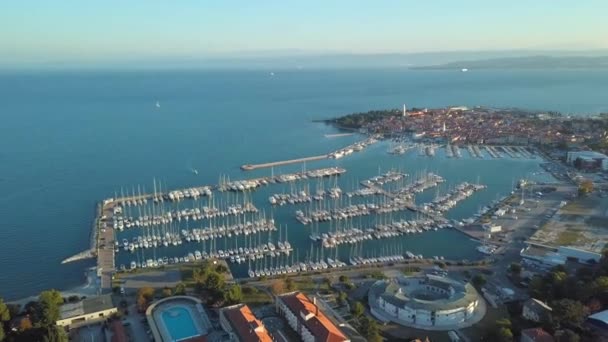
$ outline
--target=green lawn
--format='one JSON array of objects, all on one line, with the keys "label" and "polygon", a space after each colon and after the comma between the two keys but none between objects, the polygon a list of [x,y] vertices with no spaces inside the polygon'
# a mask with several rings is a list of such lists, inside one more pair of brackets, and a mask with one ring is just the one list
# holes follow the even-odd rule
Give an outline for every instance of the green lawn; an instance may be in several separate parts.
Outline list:
[{"label": "green lawn", "polygon": [[494,309],[487,303],[487,310],[486,314],[482,320],[476,324],[471,327],[463,329],[462,330],[468,338],[469,337],[472,341],[479,341],[485,336],[492,332],[496,329],[496,321],[500,319],[508,319],[510,318],[509,314],[507,310],[504,306]]},{"label": "green lawn", "polygon": [[294,282],[297,289],[303,292],[312,293],[316,291],[317,289],[317,285],[314,281],[310,280],[298,280]]},{"label": "green lawn", "polygon": [[265,305],[271,303],[272,303],[272,299],[267,293],[258,290],[252,287],[247,285],[242,285],[243,297],[243,303],[244,303],[252,307]]},{"label": "green lawn", "polygon": [[179,266],[179,270],[181,274],[181,278],[182,282],[187,286],[185,287],[192,287],[196,284],[195,283],[193,279],[193,271],[196,267],[198,265],[196,265],[188,264]]},{"label": "green lawn", "polygon": [[566,230],[561,232],[560,232],[556,240],[556,244],[561,245],[570,245],[575,243],[580,240],[583,236],[581,232],[577,230]]}]

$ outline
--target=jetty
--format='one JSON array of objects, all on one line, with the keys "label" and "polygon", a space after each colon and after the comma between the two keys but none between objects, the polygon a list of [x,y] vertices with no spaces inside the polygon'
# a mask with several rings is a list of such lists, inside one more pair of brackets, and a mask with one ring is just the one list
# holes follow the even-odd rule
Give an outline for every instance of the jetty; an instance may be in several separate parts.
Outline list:
[{"label": "jetty", "polygon": [[99,226],[99,219],[101,216],[102,209],[101,204],[96,204],[96,215],[92,227],[90,234],[90,238],[89,249],[87,249],[63,260],[61,263],[62,264],[93,258],[97,255],[97,250],[96,252],[97,245]]},{"label": "jetty", "polygon": [[327,138],[342,137],[351,136],[355,134],[353,133],[340,133],[336,134],[325,134],[326,139]]},{"label": "jetty", "polygon": [[324,155],[306,157],[288,160],[279,161],[257,164],[246,164],[241,166],[242,171],[250,171],[258,169],[267,168],[292,164],[328,159],[330,155],[326,154]]},{"label": "jetty", "polygon": [[362,151],[366,147],[377,142],[379,137],[372,136],[362,141],[360,141],[326,154],[315,156],[286,160],[272,162],[257,164],[245,164],[240,167],[244,171],[249,171],[259,169],[286,165],[326,159],[339,159],[352,153]]}]

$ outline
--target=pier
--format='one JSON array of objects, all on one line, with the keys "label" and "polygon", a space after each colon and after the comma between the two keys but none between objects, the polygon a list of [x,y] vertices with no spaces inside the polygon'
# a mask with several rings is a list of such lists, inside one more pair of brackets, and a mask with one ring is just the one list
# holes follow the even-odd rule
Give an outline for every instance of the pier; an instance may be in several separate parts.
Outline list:
[{"label": "pier", "polygon": [[352,153],[362,151],[366,147],[378,141],[375,137],[370,137],[362,141],[357,142],[332,152],[322,155],[279,161],[257,164],[246,164],[241,166],[242,171],[249,171],[264,168],[293,164],[311,161],[314,161],[326,159],[339,159]]},{"label": "pier", "polygon": [[100,204],[100,215],[98,219],[99,224],[97,226],[99,230],[98,232],[97,255],[97,273],[100,283],[100,289],[101,293],[109,293],[112,289],[112,280],[115,269],[115,233],[113,225],[106,219],[112,217],[113,209],[112,203],[106,200],[103,204]]},{"label": "pier", "polygon": [[342,137],[351,136],[355,134],[353,133],[340,133],[336,134],[325,134],[326,139],[327,138]]},{"label": "pier", "polygon": [[99,219],[101,216],[102,209],[101,204],[96,204],[96,218],[93,223],[90,235],[89,249],[85,250],[67,258],[62,261],[61,264],[64,264],[76,261],[92,258],[96,256],[97,254],[96,250],[97,246],[97,242],[99,229],[99,223],[100,225]]},{"label": "pier", "polygon": [[288,160],[278,161],[266,163],[258,164],[246,164],[241,166],[242,171],[250,171],[258,169],[267,168],[278,166],[301,163],[304,162],[315,161],[329,158],[328,154],[324,155],[300,158]]}]

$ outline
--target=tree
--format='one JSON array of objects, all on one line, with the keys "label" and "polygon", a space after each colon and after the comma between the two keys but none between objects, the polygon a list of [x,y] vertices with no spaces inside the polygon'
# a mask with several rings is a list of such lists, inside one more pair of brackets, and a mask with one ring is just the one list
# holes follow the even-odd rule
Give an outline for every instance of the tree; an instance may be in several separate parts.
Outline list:
[{"label": "tree", "polygon": [[345,275],[340,275],[339,280],[341,283],[345,283],[349,282],[349,278]]},{"label": "tree", "polygon": [[143,287],[138,290],[136,298],[137,307],[140,312],[144,312],[147,308],[149,304],[152,300],[154,296],[154,289],[151,287]]},{"label": "tree", "polygon": [[588,267],[581,267],[576,270],[576,274],[577,278],[587,282],[592,280],[594,275],[594,272],[592,268]]},{"label": "tree", "polygon": [[0,341],[3,341],[5,337],[4,326],[4,322],[9,321],[11,317],[10,312],[8,307],[4,302],[2,298],[0,298]]},{"label": "tree", "polygon": [[511,262],[509,269],[511,273],[515,275],[519,275],[521,273],[522,269],[521,265],[519,263],[513,262],[512,264]]},{"label": "tree", "polygon": [[602,308],[602,303],[596,298],[592,298],[586,303],[587,311],[590,313],[594,313],[600,311]]},{"label": "tree", "polygon": [[226,291],[224,295],[224,299],[229,303],[227,304],[234,304],[239,303],[241,302],[243,298],[242,291],[241,287],[237,284],[230,286],[228,290]]},{"label": "tree", "polygon": [[51,326],[49,327],[48,327],[45,335],[43,341],[46,342],[68,342],[68,337],[62,327],[56,326]]},{"label": "tree", "polygon": [[498,338],[500,342],[512,342],[513,340],[513,334],[510,328],[505,327],[501,327],[498,331]]},{"label": "tree", "polygon": [[279,280],[274,280],[271,285],[271,292],[276,295],[277,295],[285,293],[285,285],[283,281]]},{"label": "tree", "polygon": [[580,302],[569,299],[562,299],[553,302],[552,305],[553,310],[552,311],[553,320],[561,326],[569,326],[578,327],[584,322],[587,312],[586,307]]},{"label": "tree", "polygon": [[496,324],[498,327],[502,327],[511,328],[512,324],[510,320],[507,318],[504,318],[496,320]]},{"label": "tree", "polygon": [[293,291],[296,289],[296,285],[292,278],[286,278],[285,281],[285,289],[289,292]]},{"label": "tree", "polygon": [[42,311],[40,304],[38,301],[29,301],[31,302],[26,303],[24,307],[24,312],[29,315],[30,318],[35,325],[37,325],[41,320],[40,315]]},{"label": "tree", "polygon": [[166,287],[163,288],[162,293],[162,297],[164,298],[169,297],[173,295],[173,292],[171,288],[166,286]]},{"label": "tree", "polygon": [[361,302],[357,301],[358,302],[355,302],[352,308],[352,314],[356,317],[354,318],[359,318],[363,315],[365,311],[365,307],[364,306]]},{"label": "tree", "polygon": [[186,288],[185,284],[180,282],[176,285],[174,293],[176,294],[174,295],[185,295],[186,293]]},{"label": "tree", "polygon": [[379,342],[383,340],[379,333],[379,329],[376,321],[367,317],[363,317],[360,321],[359,326],[359,331],[361,335],[365,337],[367,341],[372,342]]},{"label": "tree", "polygon": [[592,281],[589,287],[590,287],[588,293],[590,296],[599,298],[602,302],[606,303],[608,300],[608,276],[601,276]]},{"label": "tree", "polygon": [[583,180],[580,184],[578,189],[579,195],[586,195],[592,192],[593,192],[594,188],[593,182],[590,180]]},{"label": "tree", "polygon": [[4,302],[2,298],[0,298],[0,322],[6,322],[10,320],[11,318],[9,307]]},{"label": "tree", "polygon": [[21,320],[19,323],[19,331],[23,332],[24,331],[32,328],[33,326],[31,321],[28,316],[21,319]]},{"label": "tree", "polygon": [[341,291],[338,294],[337,299],[336,299],[338,304],[340,305],[344,305],[346,303],[347,297],[346,293]]},{"label": "tree", "polygon": [[475,287],[480,288],[486,284],[486,277],[481,274],[477,274],[472,278],[472,282]]},{"label": "tree", "polygon": [[40,293],[38,301],[40,305],[40,314],[39,316],[41,320],[40,322],[42,326],[50,326],[55,325],[56,321],[60,318],[60,307],[63,303],[63,299],[58,291],[54,290],[48,290]]},{"label": "tree", "polygon": [[209,290],[215,292],[219,292],[223,289],[224,285],[224,280],[223,276],[218,273],[214,271],[213,271],[208,274],[207,278],[204,283],[205,287]]},{"label": "tree", "polygon": [[567,329],[556,332],[555,337],[556,342],[579,342],[580,340],[580,336],[576,333],[570,329]]},{"label": "tree", "polygon": [[259,291],[257,288],[250,286],[244,286],[242,289],[243,294],[246,295],[254,295],[260,292]]}]

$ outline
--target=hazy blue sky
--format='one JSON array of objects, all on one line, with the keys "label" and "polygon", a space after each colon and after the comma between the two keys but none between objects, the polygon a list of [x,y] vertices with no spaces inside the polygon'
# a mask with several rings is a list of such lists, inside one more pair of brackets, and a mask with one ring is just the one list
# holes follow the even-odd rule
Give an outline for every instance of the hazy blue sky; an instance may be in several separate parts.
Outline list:
[{"label": "hazy blue sky", "polygon": [[317,53],[332,52],[362,53],[516,49],[585,49],[608,48],[608,0],[523,0],[495,1],[491,0],[367,1],[344,0],[272,1],[114,0],[96,1],[64,0],[3,0],[0,9],[0,62],[83,61],[170,57],[203,57],[221,55],[236,55],[258,51],[299,50]]}]

